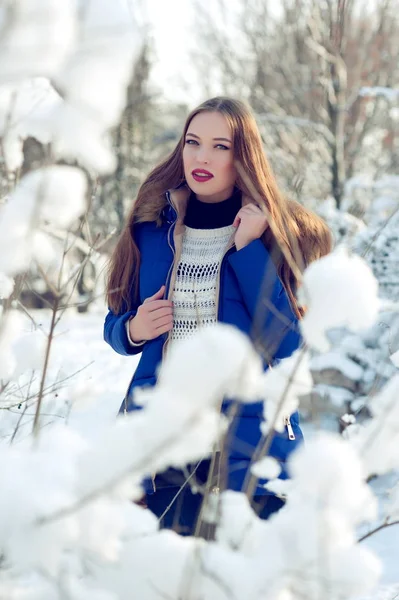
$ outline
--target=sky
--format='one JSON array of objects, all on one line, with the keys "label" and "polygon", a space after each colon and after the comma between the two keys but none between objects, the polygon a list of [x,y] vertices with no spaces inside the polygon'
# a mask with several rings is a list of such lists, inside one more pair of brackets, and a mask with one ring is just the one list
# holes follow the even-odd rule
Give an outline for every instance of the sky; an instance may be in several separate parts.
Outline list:
[{"label": "sky", "polygon": [[[161,88],[166,97],[174,101],[180,101],[197,103],[200,99],[201,94],[190,59],[190,51],[193,47],[192,24],[194,16],[194,7],[193,0],[117,0],[127,5],[132,19],[137,19],[142,25],[149,24],[149,31],[155,42],[156,63],[153,70],[153,81],[155,85]],[[203,6],[210,5],[211,0],[202,0]]]},{"label": "sky", "polygon": [[[165,97],[175,102],[184,102],[194,106],[205,99],[194,68],[192,64],[190,52],[195,49],[195,4],[199,5],[216,18],[223,19],[223,28],[229,27],[237,6],[242,6],[244,0],[224,0],[227,7],[226,14],[222,18],[218,8],[222,0],[95,0],[100,1],[112,2],[116,13],[121,8],[126,18],[132,20],[132,32],[136,23],[142,28],[147,29],[154,41],[155,49],[155,62],[153,66],[152,81]],[[276,15],[281,11],[281,5],[279,0],[274,0],[269,6]],[[377,3],[382,0],[361,0],[367,5]]]},{"label": "sky", "polygon": [[[215,18],[222,20],[224,28],[229,28],[233,21],[236,8],[243,5],[243,0],[225,0],[227,11],[222,15],[220,11],[220,0],[113,0],[124,4],[129,7],[130,15],[136,14],[143,24],[146,22],[150,24],[150,30],[155,42],[155,47],[157,59],[153,69],[153,80],[156,85],[161,87],[162,91],[167,98],[176,102],[182,101],[189,104],[196,105],[205,99],[194,68],[191,62],[190,51],[195,50],[195,5],[198,4]],[[274,0],[270,6],[274,13],[279,14],[280,0]],[[214,92],[219,93],[216,86]]]},{"label": "sky", "polygon": [[190,52],[193,48],[192,30],[193,24],[193,4],[191,0],[147,0],[150,21],[152,25],[158,58],[158,63],[154,69],[154,78],[157,83],[164,86],[165,95],[173,99],[186,101],[187,97],[195,102],[200,93],[196,80],[195,73],[190,60]]},{"label": "sky", "polygon": [[[195,37],[193,33],[195,25],[195,2],[219,19],[221,18],[218,10],[219,0],[112,0],[126,5],[131,13],[140,14],[139,19],[150,24],[150,30],[154,38],[157,60],[153,70],[153,82],[160,87],[166,97],[176,102],[183,101],[196,105],[204,99],[195,71],[190,61],[190,52],[195,46]],[[235,11],[235,7],[242,4],[243,0],[226,0],[227,9],[226,21]],[[274,0],[268,5],[277,16],[281,9],[280,0]],[[369,7],[377,5],[382,0],[363,0],[363,5]]]}]

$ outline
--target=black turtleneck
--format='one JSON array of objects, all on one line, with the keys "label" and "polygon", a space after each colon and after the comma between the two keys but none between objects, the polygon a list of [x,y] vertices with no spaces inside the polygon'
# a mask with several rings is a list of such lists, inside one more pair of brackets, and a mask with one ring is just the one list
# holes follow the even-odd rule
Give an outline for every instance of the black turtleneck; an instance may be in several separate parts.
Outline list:
[{"label": "black turtleneck", "polygon": [[235,187],[231,197],[223,201],[215,203],[206,203],[199,200],[192,191],[188,203],[184,224],[194,229],[215,229],[232,225],[237,214],[241,208],[241,192]]}]

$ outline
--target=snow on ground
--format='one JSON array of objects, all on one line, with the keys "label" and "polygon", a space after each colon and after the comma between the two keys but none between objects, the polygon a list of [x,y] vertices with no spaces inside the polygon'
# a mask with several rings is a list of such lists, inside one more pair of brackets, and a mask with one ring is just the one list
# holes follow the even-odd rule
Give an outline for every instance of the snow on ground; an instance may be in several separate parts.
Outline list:
[{"label": "snow on ground", "polygon": [[[113,351],[103,339],[103,324],[106,312],[105,307],[103,312],[78,314],[74,311],[65,313],[56,328],[50,356],[50,363],[46,388],[54,383],[54,389],[50,390],[45,399],[45,413],[44,420],[49,423],[67,417],[70,425],[85,435],[91,436],[99,434],[103,427],[116,418],[126,390],[138,362],[139,356],[122,356]],[[47,333],[50,321],[50,312],[42,310],[31,313],[37,324]],[[24,419],[23,427],[28,432],[33,421],[33,410],[31,416]],[[5,431],[5,424],[1,421],[1,430]],[[37,376],[33,388],[38,386]]]},{"label": "snow on ground", "polygon": [[[123,356],[116,353],[103,339],[103,326],[106,310],[102,313],[89,313],[85,315],[70,313],[59,322],[55,353],[57,364],[61,355],[63,371],[69,373],[73,373],[84,367],[88,367],[76,377],[80,383],[75,388],[78,397],[71,413],[70,423],[82,430],[87,432],[96,431],[100,424],[106,423],[117,415],[128,385],[138,362],[139,356]],[[85,401],[86,383],[88,385],[87,396],[89,401]]]},{"label": "snow on ground", "polygon": [[[84,368],[80,373],[70,379],[67,386],[61,389],[58,395],[70,398],[73,392],[75,396],[74,406],[69,417],[69,424],[88,435],[96,435],[104,425],[116,416],[139,357],[127,357],[118,355],[103,341],[103,323],[106,312],[105,308],[103,312],[95,312],[86,314],[66,313],[59,325],[51,360],[50,378],[69,376]],[[383,530],[363,543],[376,552],[383,562],[384,571],[380,587],[370,599],[387,600],[399,599],[399,525]],[[379,477],[371,485],[383,503],[386,498],[386,490],[394,484],[394,477]],[[49,321],[49,314],[39,310],[33,316],[46,327]],[[312,426],[305,425],[305,436],[312,436]]]}]

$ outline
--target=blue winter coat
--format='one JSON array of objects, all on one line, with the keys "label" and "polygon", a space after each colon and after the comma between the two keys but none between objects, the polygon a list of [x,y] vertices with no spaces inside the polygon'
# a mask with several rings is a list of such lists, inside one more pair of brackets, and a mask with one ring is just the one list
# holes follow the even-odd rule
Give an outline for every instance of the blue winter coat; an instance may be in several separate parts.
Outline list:
[{"label": "blue winter coat", "polygon": [[[257,344],[267,349],[269,355],[265,362],[271,364],[291,355],[298,347],[301,341],[296,317],[267,250],[261,240],[257,239],[239,251],[232,247],[226,253],[221,264],[219,286],[218,321],[236,326]],[[141,254],[139,285],[139,301],[128,311],[116,314],[109,310],[105,320],[104,339],[117,352],[123,355],[132,355],[142,352],[141,358],[128,387],[126,397],[121,407],[121,413],[125,408],[129,411],[139,408],[134,402],[134,390],[138,387],[155,384],[157,369],[161,361],[167,334],[146,342],[141,347],[131,346],[127,338],[126,323],[129,318],[135,315],[140,304],[166,284],[165,297],[171,297],[172,289],[173,265],[178,259],[175,249],[184,229],[183,220],[188,193],[183,189],[166,193],[166,205],[162,212],[160,226],[154,221],[137,223],[134,227],[134,237]],[[262,402],[241,406],[232,428],[234,435],[229,436],[231,440],[228,450],[228,473],[227,488],[235,490],[241,489],[253,452],[261,438],[260,425],[262,417]],[[283,433],[276,433],[269,454],[279,460],[283,469],[280,477],[287,478],[284,466],[288,456],[302,440],[298,414],[294,413]],[[263,487],[258,486],[256,494],[268,493]],[[225,401],[223,411],[230,402]]]}]

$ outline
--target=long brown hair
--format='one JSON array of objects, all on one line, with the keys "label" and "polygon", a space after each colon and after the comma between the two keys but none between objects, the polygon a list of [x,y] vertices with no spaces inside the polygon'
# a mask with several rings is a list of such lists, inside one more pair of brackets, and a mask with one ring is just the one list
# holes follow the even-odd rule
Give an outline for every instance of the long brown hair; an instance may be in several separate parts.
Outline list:
[{"label": "long brown hair", "polygon": [[137,198],[131,209],[110,261],[107,286],[107,298],[109,307],[116,313],[131,308],[133,297],[137,295],[140,261],[140,253],[134,239],[134,224],[146,221],[155,221],[160,225],[162,211],[167,203],[165,192],[180,187],[184,182],[183,151],[187,130],[193,118],[198,114],[204,112],[219,112],[225,117],[231,129],[233,141],[233,153],[238,175],[235,183],[245,196],[258,204],[268,215],[270,225],[263,236],[263,240],[270,253],[289,296],[295,313],[301,315],[294,295],[302,267],[300,259],[298,268],[298,240],[298,228],[288,206],[287,200],[282,196],[264,151],[261,136],[251,109],[243,102],[225,97],[216,97],[203,103],[188,115],[181,137],[172,153],[150,172],[139,189]]},{"label": "long brown hair", "polygon": [[[297,249],[300,254],[300,260],[302,264],[302,269],[306,268],[310,263],[330,253],[333,247],[333,239],[331,231],[325,221],[318,215],[295,200],[288,200],[287,204],[289,213],[293,220],[292,226],[297,242]],[[287,288],[289,294],[294,289],[296,289],[298,283],[292,271],[286,262],[281,261],[279,271],[279,275],[282,281],[289,280],[290,284]]]}]

